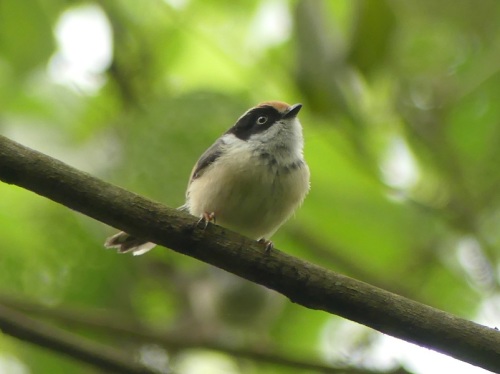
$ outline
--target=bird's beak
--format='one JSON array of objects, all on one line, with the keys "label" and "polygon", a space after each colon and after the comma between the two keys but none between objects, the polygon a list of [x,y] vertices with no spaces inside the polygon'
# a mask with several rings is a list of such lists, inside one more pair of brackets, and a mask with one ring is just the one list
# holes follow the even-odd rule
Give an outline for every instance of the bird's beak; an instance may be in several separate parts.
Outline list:
[{"label": "bird's beak", "polygon": [[296,117],[298,113],[302,107],[302,104],[298,103],[291,106],[288,109],[285,113],[282,118],[284,119],[288,119]]}]

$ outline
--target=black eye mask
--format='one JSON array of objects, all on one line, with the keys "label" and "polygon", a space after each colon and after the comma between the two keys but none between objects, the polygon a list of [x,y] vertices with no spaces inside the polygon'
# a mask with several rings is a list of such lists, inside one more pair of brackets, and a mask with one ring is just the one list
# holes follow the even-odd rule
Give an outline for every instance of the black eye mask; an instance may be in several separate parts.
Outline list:
[{"label": "black eye mask", "polygon": [[[262,132],[268,129],[282,118],[282,114],[272,106],[263,106],[252,109],[239,119],[234,126],[229,129],[225,134],[232,134],[242,140],[248,140],[251,135]],[[261,116],[267,118],[266,122]]]}]

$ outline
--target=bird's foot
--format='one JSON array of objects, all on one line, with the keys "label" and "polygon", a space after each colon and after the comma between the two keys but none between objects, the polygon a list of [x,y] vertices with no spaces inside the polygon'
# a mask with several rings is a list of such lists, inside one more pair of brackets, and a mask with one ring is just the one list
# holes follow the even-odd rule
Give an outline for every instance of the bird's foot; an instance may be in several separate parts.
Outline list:
[{"label": "bird's foot", "polygon": [[259,240],[258,239],[258,243],[263,245],[265,248],[265,253],[268,253],[273,249],[274,245],[272,241],[263,238]]},{"label": "bird's foot", "polygon": [[201,229],[205,230],[210,222],[215,224],[216,222],[215,212],[209,212],[211,213],[205,212],[204,212],[202,216],[199,220],[196,225],[197,227],[200,223],[204,222],[203,228]]}]

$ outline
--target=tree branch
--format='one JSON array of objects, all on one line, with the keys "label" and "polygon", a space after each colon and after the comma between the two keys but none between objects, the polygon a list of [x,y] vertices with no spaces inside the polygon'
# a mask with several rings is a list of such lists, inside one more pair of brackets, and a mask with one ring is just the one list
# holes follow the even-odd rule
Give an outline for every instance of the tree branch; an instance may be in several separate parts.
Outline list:
[{"label": "tree branch", "polygon": [[301,355],[285,355],[269,350],[261,350],[232,346],[204,338],[189,337],[179,332],[174,333],[143,324],[103,310],[93,311],[87,310],[83,311],[71,308],[58,307],[56,308],[48,307],[36,302],[6,295],[0,294],[0,305],[50,319],[61,324],[88,329],[93,329],[100,332],[111,334],[122,339],[129,339],[136,344],[149,344],[153,343],[176,351],[188,349],[203,349],[221,352],[236,357],[271,364],[333,374],[411,374],[401,367],[385,372],[346,367],[335,367],[312,360],[311,355],[303,351]]},{"label": "tree branch", "polygon": [[325,269],[286,254],[276,249],[267,254],[257,242],[210,223],[206,230],[195,229],[196,219],[188,214],[167,207],[102,181],[54,159],[0,136],[0,180],[23,187],[107,224],[205,262],[277,291],[288,297],[291,301],[312,309],[317,309],[332,313],[365,325],[382,332],[437,351],[492,371],[500,372],[500,332],[402,297]]},{"label": "tree branch", "polygon": [[100,344],[90,342],[59,329],[31,319],[0,305],[0,330],[4,333],[30,343],[64,354],[73,358],[95,366],[108,372],[112,372],[128,374],[155,374],[155,371],[151,370],[140,364],[133,362],[126,356],[115,350]]}]

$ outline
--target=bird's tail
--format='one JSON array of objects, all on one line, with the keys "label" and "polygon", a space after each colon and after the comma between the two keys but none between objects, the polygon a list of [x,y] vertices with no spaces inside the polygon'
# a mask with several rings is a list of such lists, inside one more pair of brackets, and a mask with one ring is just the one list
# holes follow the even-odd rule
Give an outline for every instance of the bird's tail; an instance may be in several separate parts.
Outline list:
[{"label": "bird's tail", "polygon": [[155,244],[132,236],[122,231],[110,237],[105,241],[104,246],[107,248],[117,248],[119,253],[128,253],[130,252],[134,255],[141,255],[147,252],[157,245]]},{"label": "bird's tail", "polygon": [[[110,237],[105,241],[104,246],[107,248],[116,248],[119,253],[130,253],[130,252],[134,255],[141,255],[149,251],[157,245],[154,243],[145,241],[144,239],[140,239],[132,236],[127,233],[122,231]],[[176,209],[182,211],[189,212],[188,204],[184,204]]]}]

